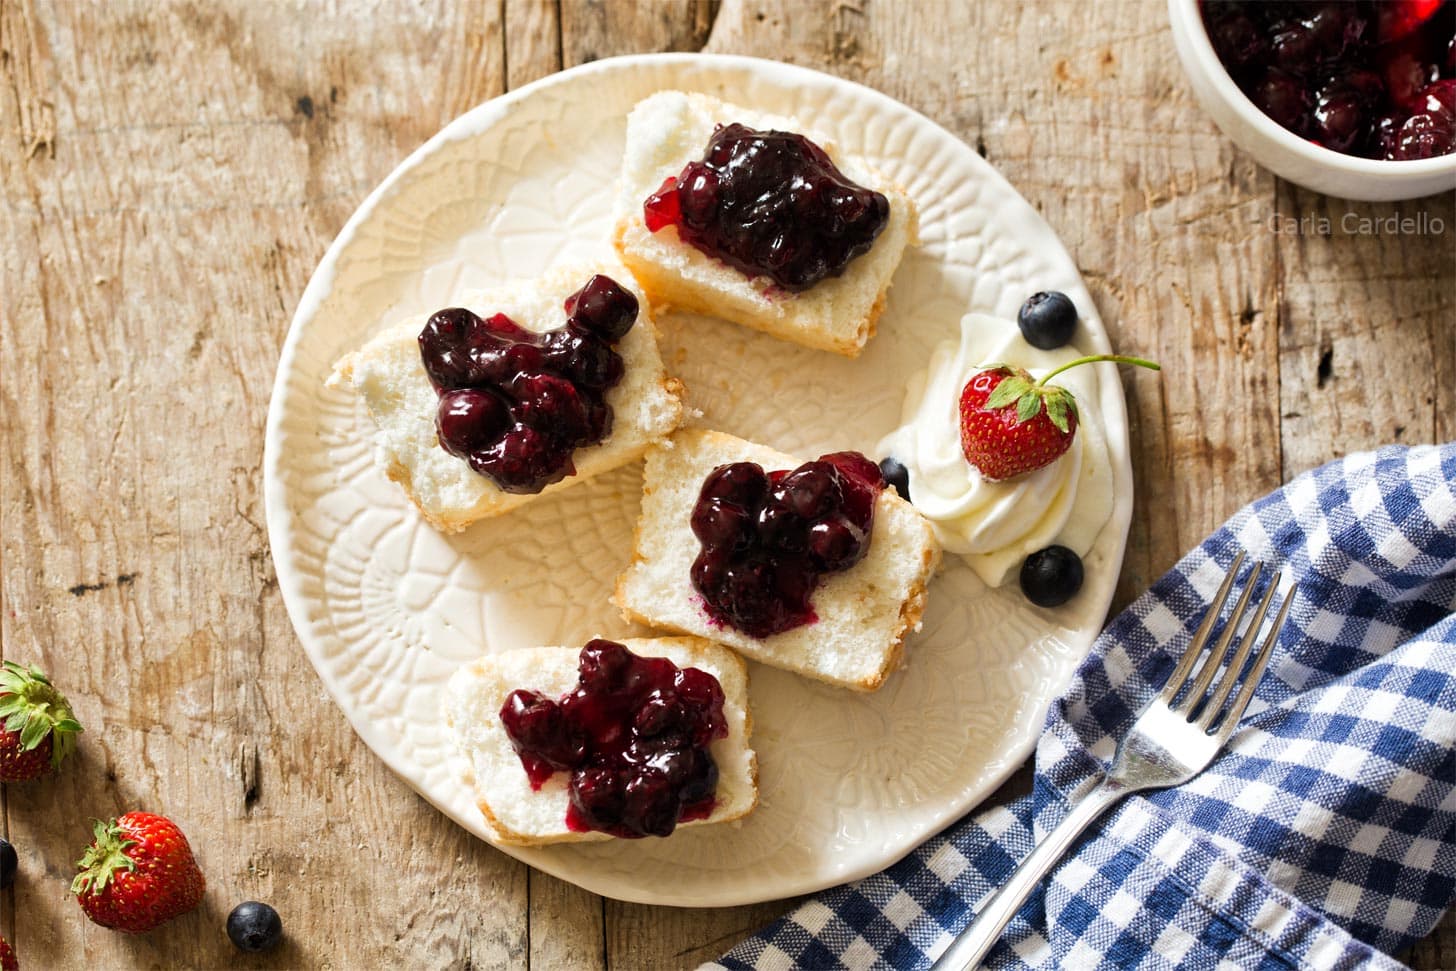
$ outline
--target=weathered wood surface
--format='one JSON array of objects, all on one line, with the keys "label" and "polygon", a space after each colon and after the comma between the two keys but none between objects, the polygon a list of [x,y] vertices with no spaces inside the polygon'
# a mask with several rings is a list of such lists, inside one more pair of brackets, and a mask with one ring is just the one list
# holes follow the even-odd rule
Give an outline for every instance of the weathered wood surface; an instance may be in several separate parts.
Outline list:
[{"label": "weathered wood surface", "polygon": [[[267,393],[288,319],[315,262],[358,202],[408,152],[468,107],[561,68],[621,52],[700,49],[780,58],[864,82],[908,103],[978,147],[1051,222],[1082,268],[1117,347],[1158,357],[1175,379],[1126,375],[1139,497],[1124,570],[1115,607],[1127,601],[1239,505],[1326,458],[1384,443],[1456,439],[1456,212],[1451,195],[1394,205],[1354,205],[1284,185],[1230,145],[1197,107],[1174,59],[1161,3],[1117,2],[648,2],[384,0],[380,2],[0,0],[0,266],[0,568],[0,643],[5,657],[40,661],[68,690],[88,728],[77,761],[53,781],[3,792],[5,831],[22,855],[19,883],[1,896],[4,932],[28,967],[685,967],[712,956],[787,908],[788,902],[705,912],[620,904],[531,871],[448,823],[373,758],[329,701],[292,635],[271,568],[259,490]],[[64,891],[92,817],[138,807],[167,811],[191,834],[210,884],[205,907],[163,930],[136,940],[91,927]],[[227,909],[245,897],[274,901],[290,930],[287,948],[263,959],[241,960],[222,935]],[[1416,968],[1456,967],[1456,921],[1404,956]],[[1439,215],[1445,230],[1426,234],[1359,233],[1359,218]]]}]

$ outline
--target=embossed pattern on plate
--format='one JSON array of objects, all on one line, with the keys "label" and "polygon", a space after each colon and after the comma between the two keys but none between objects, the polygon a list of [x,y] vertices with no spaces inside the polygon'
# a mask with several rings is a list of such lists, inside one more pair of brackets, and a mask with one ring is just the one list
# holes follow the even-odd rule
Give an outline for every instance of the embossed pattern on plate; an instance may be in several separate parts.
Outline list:
[{"label": "embossed pattern on plate", "polygon": [[[628,562],[641,468],[627,467],[447,538],[432,531],[371,462],[367,417],[346,393],[323,387],[333,361],[394,318],[443,306],[460,290],[611,254],[606,232],[628,109],[639,99],[664,87],[703,91],[761,110],[801,117],[905,186],[921,208],[921,242],[900,267],[877,336],[857,361],[809,350],[707,318],[668,314],[662,322],[664,360],[685,383],[702,422],[804,456],[846,447],[868,450],[898,421],[906,381],[969,309],[1012,317],[1025,296],[1039,289],[1065,290],[1083,313],[1086,352],[1107,351],[1107,338],[1073,262],[1036,212],[974,151],[927,119],[877,92],[809,70],[740,57],[653,55],[605,60],[564,72],[473,109],[412,155],[364,202],[326,254],[302,298],[285,344],[270,409],[264,464],[270,539],[283,595],[300,640],[323,681],[362,738],[397,773],[461,826],[486,836],[439,713],[442,684],[456,666],[486,651],[642,632],[622,622],[608,600],[617,572]],[[908,666],[875,695],[860,696],[756,665],[751,672],[754,737],[761,764],[761,806],[740,825],[688,828],[672,838],[505,850],[524,861],[595,892],[627,900],[691,906],[737,905],[821,889],[886,866],[989,794],[1031,752],[1045,712],[1101,627],[1121,563],[1132,501],[1122,388],[1107,365],[1099,385],[1119,501],[1087,560],[1087,586],[1071,605],[1052,612],[1032,608],[1013,587],[989,591],[952,556],[931,587],[924,629],[908,646]]]}]

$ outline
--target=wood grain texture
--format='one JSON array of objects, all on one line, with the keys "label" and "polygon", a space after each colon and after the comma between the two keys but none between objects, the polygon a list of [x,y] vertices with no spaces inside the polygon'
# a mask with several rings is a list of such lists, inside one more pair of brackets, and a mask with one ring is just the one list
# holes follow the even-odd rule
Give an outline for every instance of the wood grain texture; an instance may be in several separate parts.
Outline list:
[{"label": "wood grain texture", "polygon": [[560,6],[553,0],[506,0],[504,11],[505,30],[506,79],[508,88],[515,89],[560,70],[562,65]]},{"label": "wood grain texture", "polygon": [[[793,903],[703,911],[611,903],[525,867],[463,833],[390,774],[351,732],[298,648],[273,576],[259,491],[267,395],[288,319],[319,256],[359,202],[398,162],[451,118],[484,100],[573,64],[624,52],[703,49],[787,60],[871,85],[911,105],[976,147],[1043,213],[1079,263],[1116,346],[1160,359],[1165,375],[1126,374],[1139,497],[1126,562],[1114,607],[1126,602],[1241,504],[1323,460],[1382,443],[1456,440],[1456,207],[1451,196],[1387,205],[1342,203],[1283,184],[1230,145],[1197,107],[1173,57],[1161,7],[1144,3],[759,2],[528,0],[299,3],[0,0],[0,449],[0,651],[44,665],[67,689],[87,727],[77,761],[53,781],[3,792],[4,831],[21,852],[21,880],[1,896],[3,929],[28,967],[674,968],[711,958]],[[93,928],[63,891],[95,816],[141,807],[168,812],[191,835],[210,884],[203,910],[141,939]],[[249,897],[273,902],[283,914],[290,943],[272,956],[240,960],[221,932],[227,909]],[[1403,958],[1416,969],[1453,966],[1456,922],[1451,918]],[[1383,218],[1424,214],[1445,220],[1440,232],[1376,232]]]},{"label": "wood grain texture", "polygon": [[1381,206],[1332,200],[1286,184],[1278,195],[1279,216],[1267,228],[1279,233],[1283,288],[1280,365],[1287,371],[1281,384],[1282,431],[1288,476],[1299,473],[1333,456],[1392,442],[1449,441],[1456,408],[1456,327],[1456,288],[1451,287],[1453,212],[1448,199],[1434,198]]},{"label": "wood grain texture", "polygon": [[714,0],[567,0],[559,4],[562,66],[568,67],[619,54],[653,52],[688,51],[701,49],[710,29],[717,6]]}]

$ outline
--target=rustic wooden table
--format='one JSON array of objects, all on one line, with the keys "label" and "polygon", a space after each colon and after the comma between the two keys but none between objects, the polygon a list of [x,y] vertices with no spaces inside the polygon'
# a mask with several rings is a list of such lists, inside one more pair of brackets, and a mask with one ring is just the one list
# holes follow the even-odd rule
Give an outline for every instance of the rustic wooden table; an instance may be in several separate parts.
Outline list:
[{"label": "rustic wooden table", "polygon": [[[3,792],[5,830],[22,857],[18,884],[3,894],[3,931],[28,967],[684,967],[713,956],[788,908],[788,902],[704,912],[620,904],[530,870],[448,822],[387,770],[352,733],[297,646],[272,573],[260,492],[264,418],[280,343],[311,269],[361,198],[419,143],[470,106],[567,66],[628,51],[703,50],[777,58],[861,81],[909,104],[972,143],[1041,211],[1078,261],[1117,347],[1160,359],[1165,375],[1125,374],[1138,496],[1116,607],[1125,603],[1241,504],[1322,461],[1372,445],[1456,440],[1456,209],[1451,195],[1397,204],[1360,205],[1314,195],[1277,179],[1230,145],[1191,98],[1158,0],[940,3],[893,0],[823,3],[538,0],[341,2],[0,0],[0,163],[3,173],[0,303],[0,507],[4,657],[41,662],[68,691],[88,729],[77,757],[56,779]],[[93,818],[141,806],[172,815],[191,837],[210,885],[202,910],[138,940],[90,926],[64,890]],[[241,960],[221,930],[229,908],[247,897],[274,902],[289,929],[286,947],[264,958]],[[1456,967],[1456,924],[1449,920],[1404,957],[1418,968]],[[1389,228],[1387,216],[1423,217],[1421,232]]]}]

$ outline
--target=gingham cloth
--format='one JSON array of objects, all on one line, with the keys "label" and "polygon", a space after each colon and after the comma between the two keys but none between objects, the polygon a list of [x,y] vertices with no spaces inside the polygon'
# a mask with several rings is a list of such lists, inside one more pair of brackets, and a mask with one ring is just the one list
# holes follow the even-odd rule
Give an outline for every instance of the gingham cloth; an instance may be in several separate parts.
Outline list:
[{"label": "gingham cloth", "polygon": [[879,875],[825,892],[730,951],[715,968],[926,968],[1043,834],[1091,787],[1141,706],[1152,697],[1189,641],[1236,552],[1243,548],[1299,585],[1271,666],[1227,750],[1186,786],[1130,797],[1093,827],[1020,911],[988,958],[988,966],[1015,968],[1400,968],[1390,956],[1429,933],[1456,895],[1456,446],[1438,447],[1388,448],[1327,464],[1245,508],[1131,605],[1101,634],[1065,696],[1052,706],[1037,752],[1033,793],[1010,804],[966,818]]}]

